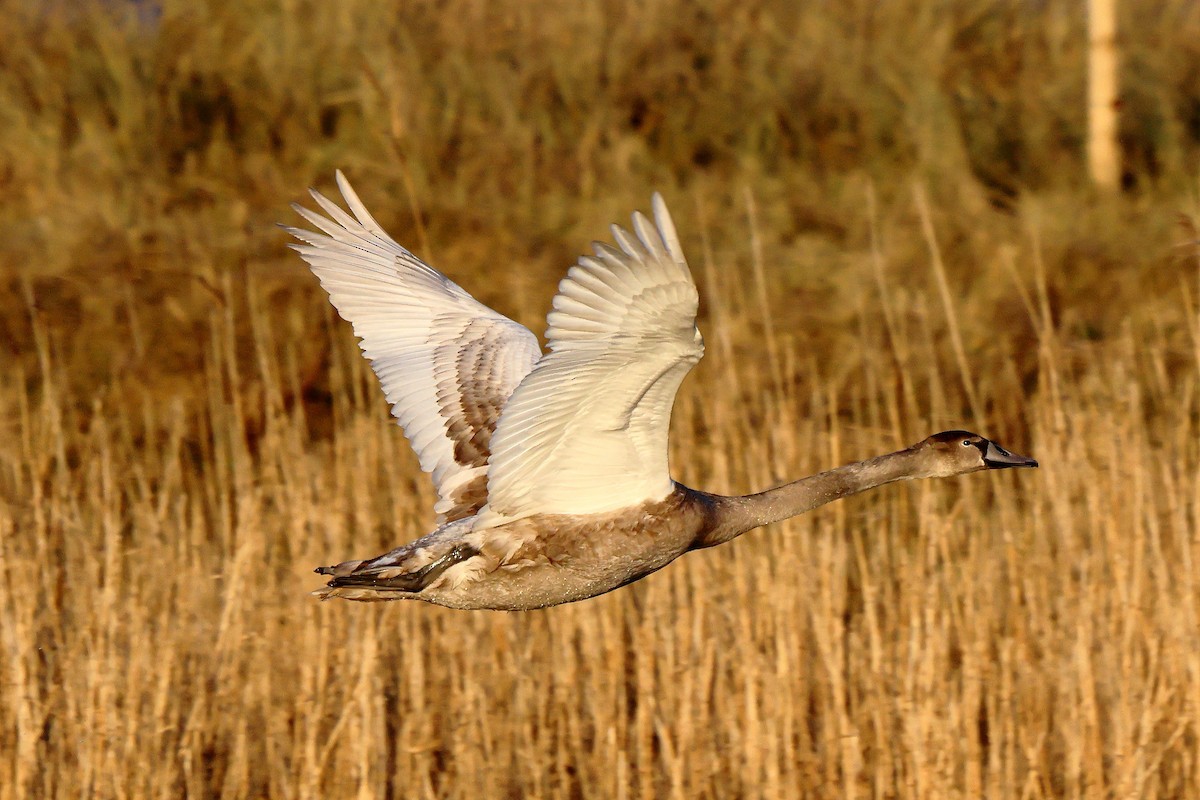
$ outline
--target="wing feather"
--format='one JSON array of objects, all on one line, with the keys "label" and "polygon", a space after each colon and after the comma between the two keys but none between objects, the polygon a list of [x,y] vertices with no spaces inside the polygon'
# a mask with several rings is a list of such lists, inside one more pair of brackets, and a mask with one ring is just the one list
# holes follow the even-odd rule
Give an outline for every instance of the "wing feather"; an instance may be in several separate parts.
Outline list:
[{"label": "wing feather", "polygon": [[672,488],[667,459],[667,439],[671,409],[680,383],[704,352],[695,323],[699,296],[664,201],[654,195],[654,223],[638,212],[633,215],[632,233],[614,225],[611,232],[618,247],[595,242],[593,256],[583,256],[562,281],[548,318],[549,352],[519,384],[505,407],[493,438],[488,475],[488,501],[477,528],[536,513],[586,514],[613,510],[664,497]]},{"label": "wing feather", "polygon": [[311,194],[325,216],[297,205],[293,208],[321,233],[287,226],[286,230],[302,243],[292,245],[311,267],[342,317],[350,322],[397,418],[419,458],[422,469],[430,473],[440,499],[435,506],[441,523],[473,515],[484,503],[491,441],[502,409],[518,383],[528,374],[542,353],[536,338],[529,330],[475,300],[458,285],[402,247],[381,228],[339,170],[336,182],[353,216],[316,191]]}]

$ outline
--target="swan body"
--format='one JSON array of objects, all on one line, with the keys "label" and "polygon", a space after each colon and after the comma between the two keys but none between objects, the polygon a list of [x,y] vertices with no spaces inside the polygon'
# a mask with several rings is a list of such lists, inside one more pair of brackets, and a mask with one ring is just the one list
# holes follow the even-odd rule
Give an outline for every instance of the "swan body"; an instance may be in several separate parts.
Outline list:
[{"label": "swan body", "polygon": [[699,296],[662,197],[653,197],[654,222],[635,212],[631,232],[613,225],[614,246],[597,242],[561,282],[548,319],[548,352],[543,354],[533,333],[481,303],[387,236],[339,171],[336,182],[353,216],[314,190],[313,197],[326,216],[294,206],[319,232],[287,227],[301,243],[293,245],[316,274],[342,317],[350,321],[398,419],[438,492],[436,530],[380,556],[316,569],[331,578],[318,595],[356,600],[420,599],[453,608],[523,610],[581,600],[613,590],[661,568],[689,550],[721,544],[749,530],[803,513],[824,503],[897,480],[956,475],[986,469],[1038,466],[978,435],[963,431],[941,432],[903,450],[835,469],[754,495],[728,497],[690,489],[669,479],[666,438],[676,390],[704,350],[695,322]]}]

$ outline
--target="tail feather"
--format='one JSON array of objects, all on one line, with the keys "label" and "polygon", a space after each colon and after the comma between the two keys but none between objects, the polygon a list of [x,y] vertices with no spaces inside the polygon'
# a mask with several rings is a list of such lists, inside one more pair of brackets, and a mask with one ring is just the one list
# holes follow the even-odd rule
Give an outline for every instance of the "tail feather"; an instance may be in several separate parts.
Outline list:
[{"label": "tail feather", "polygon": [[378,601],[400,599],[404,596],[419,593],[434,582],[449,568],[479,554],[478,550],[466,544],[458,544],[442,556],[418,569],[408,570],[393,563],[378,567],[370,561],[351,561],[328,567],[319,567],[315,570],[318,574],[333,575],[325,587],[312,593],[324,600],[338,597],[345,599],[364,601]]},{"label": "tail feather", "polygon": [[343,576],[348,575],[365,563],[365,560],[352,560],[329,566],[320,566],[314,569],[315,573],[319,574],[337,576]]}]

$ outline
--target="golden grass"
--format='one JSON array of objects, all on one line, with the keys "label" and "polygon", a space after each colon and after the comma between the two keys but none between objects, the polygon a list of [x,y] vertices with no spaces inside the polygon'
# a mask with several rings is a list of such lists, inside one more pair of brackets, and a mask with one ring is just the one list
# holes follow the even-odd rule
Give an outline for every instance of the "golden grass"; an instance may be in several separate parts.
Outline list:
[{"label": "golden grass", "polygon": [[[1126,134],[1131,193],[1103,199],[1082,187],[1081,39],[1075,7],[880,5],[560,3],[539,14],[518,3],[415,3],[403,17],[368,4],[249,3],[239,14],[170,6],[151,22],[100,6],[76,13],[5,0],[0,9],[25,34],[0,51],[0,173],[6,241],[0,260],[0,681],[0,797],[1200,797],[1200,259],[1190,70],[1200,63],[1195,6],[1162,2],[1127,11],[1134,129]],[[603,225],[665,190],[701,286],[708,355],[682,389],[674,420],[672,467],[685,484],[740,493],[908,443],[936,429],[970,427],[1040,459],[1042,469],[885,488],[682,560],[644,581],[587,603],[523,614],[453,612],[416,603],[366,605],[312,600],[313,565],[379,552],[427,530],[433,498],[350,335],[270,222],[341,165],[383,222],[478,296],[538,331],[557,277]]]}]

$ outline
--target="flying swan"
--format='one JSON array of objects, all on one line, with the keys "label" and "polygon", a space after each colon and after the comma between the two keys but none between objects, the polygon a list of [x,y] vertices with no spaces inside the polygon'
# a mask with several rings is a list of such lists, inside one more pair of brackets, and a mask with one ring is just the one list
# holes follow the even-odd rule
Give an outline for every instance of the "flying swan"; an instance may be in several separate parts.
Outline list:
[{"label": "flying swan", "polygon": [[724,496],[691,489],[670,479],[667,442],[670,414],[680,382],[703,355],[703,340],[695,324],[699,297],[666,205],[658,193],[652,199],[654,222],[636,212],[631,231],[612,226],[614,245],[593,243],[595,256],[583,256],[562,281],[548,317],[546,354],[531,331],[489,308],[392,239],[373,218],[339,170],[335,180],[354,217],[314,190],[311,195],[327,217],[294,204],[296,211],[322,233],[287,226],[300,243],[291,245],[312,268],[341,316],[350,322],[398,420],[437,491],[438,527],[430,534],[376,557],[316,569],[331,578],[317,596],[364,600],[418,599],[457,609],[536,609],[598,596],[646,576],[687,552],[728,542],[747,531],[795,516],[842,497],[898,480],[950,476],[988,469],[1038,466],[1035,460],[1015,454],[979,435],[963,431],[941,432],[905,449],[828,471],[753,495]]}]

